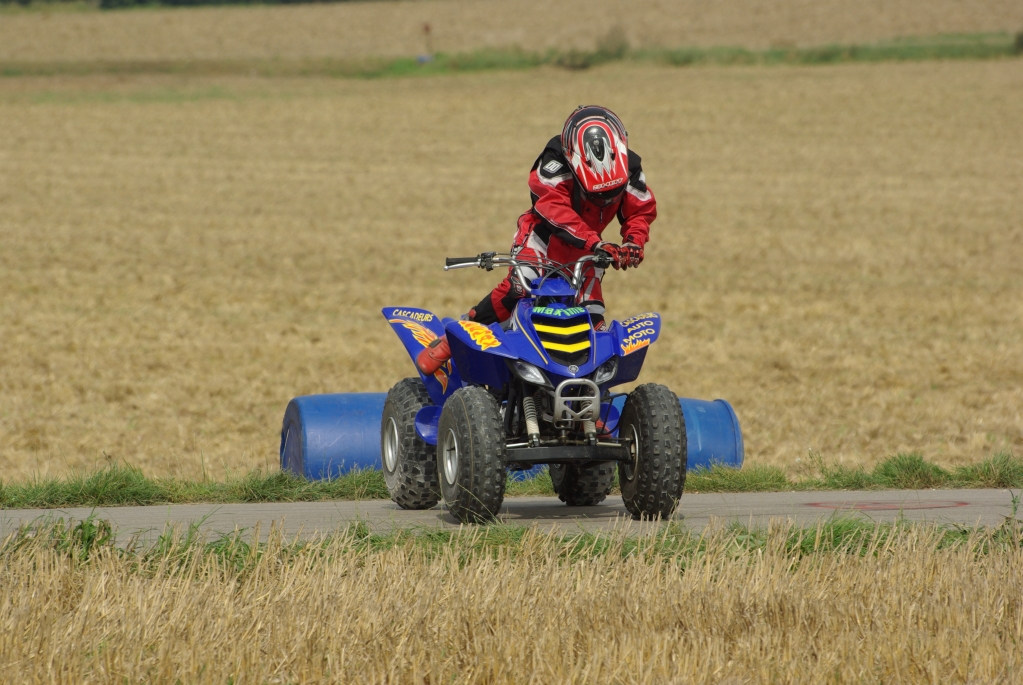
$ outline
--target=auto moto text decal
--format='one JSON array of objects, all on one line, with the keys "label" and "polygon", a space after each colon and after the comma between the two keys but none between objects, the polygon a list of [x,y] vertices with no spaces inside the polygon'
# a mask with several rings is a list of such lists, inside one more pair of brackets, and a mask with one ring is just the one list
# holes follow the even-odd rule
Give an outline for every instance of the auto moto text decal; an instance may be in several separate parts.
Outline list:
[{"label": "auto moto text decal", "polygon": [[646,347],[648,347],[657,334],[660,315],[650,312],[624,320],[621,324],[625,330],[626,336],[621,342],[621,355],[626,356]]}]

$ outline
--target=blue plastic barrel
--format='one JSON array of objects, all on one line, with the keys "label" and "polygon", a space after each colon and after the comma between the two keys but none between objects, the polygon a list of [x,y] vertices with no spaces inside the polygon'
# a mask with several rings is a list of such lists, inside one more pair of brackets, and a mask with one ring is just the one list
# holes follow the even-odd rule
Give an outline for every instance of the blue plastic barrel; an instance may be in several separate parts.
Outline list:
[{"label": "blue plastic barrel", "polygon": [[[710,467],[715,464],[740,469],[744,461],[744,446],[739,421],[730,404],[722,399],[707,401],[680,397],[679,401],[686,427],[687,441],[687,470]],[[627,399],[627,395],[619,395],[612,400],[611,408],[604,419],[606,425],[617,433],[617,424]]]},{"label": "blue plastic barrel", "polygon": [[679,398],[686,427],[687,441],[687,469],[708,468],[715,464],[740,469],[744,461],[744,445],[738,419],[730,404],[722,399],[707,401],[684,398]]},{"label": "blue plastic barrel", "polygon": [[[288,404],[282,428],[280,454],[282,469],[312,480],[336,477],[353,469],[381,469],[380,427],[386,393],[343,393],[296,397]],[[744,460],[744,448],[739,422],[731,406],[724,400],[707,401],[679,398],[686,426],[688,450],[687,455],[687,469],[709,468],[713,463],[740,469]],[[615,424],[626,399],[623,395],[614,400],[613,418],[607,421],[609,427]],[[512,477],[518,480],[537,473],[540,466],[527,471],[513,472]]]},{"label": "blue plastic barrel", "polygon": [[381,469],[381,423],[386,393],[341,393],[295,397],[288,405],[282,427],[280,452],[281,468],[310,480],[333,478],[354,469]]}]

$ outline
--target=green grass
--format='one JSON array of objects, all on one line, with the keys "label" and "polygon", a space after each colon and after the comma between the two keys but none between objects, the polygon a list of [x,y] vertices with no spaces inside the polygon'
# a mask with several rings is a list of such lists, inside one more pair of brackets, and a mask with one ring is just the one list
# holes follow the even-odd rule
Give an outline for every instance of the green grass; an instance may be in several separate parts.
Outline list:
[{"label": "green grass", "polygon": [[612,62],[627,61],[686,66],[709,65],[817,65],[838,63],[1012,58],[1023,55],[1023,31],[1014,36],[1008,33],[961,34],[899,39],[873,44],[751,50],[735,47],[696,47],[669,49],[630,49],[622,36],[611,33],[600,41],[596,50],[534,53],[516,49],[488,49],[456,54],[439,53],[423,63],[414,58],[341,60],[337,59],[265,60],[116,61],[0,64],[0,77],[108,74],[120,75],[147,74],[219,75],[224,74],[258,75],[267,77],[290,76],[324,76],[342,78],[372,78],[425,76],[493,70],[528,69],[547,65],[572,70],[581,70]]},{"label": "green grass", "polygon": [[828,464],[818,455],[810,453],[809,467],[798,479],[790,479],[782,468],[771,466],[750,466],[738,471],[717,466],[707,470],[694,470],[687,475],[686,492],[761,492],[778,491],[916,489],[949,488],[1023,488],[1023,460],[1010,453],[1001,453],[979,463],[959,466],[949,470],[927,461],[917,454],[898,454],[881,461],[870,470],[860,467],[853,468]]},{"label": "green grass", "polygon": [[1006,33],[970,34],[942,35],[924,38],[906,38],[866,45],[833,45],[803,48],[775,48],[759,51],[728,47],[709,48],[687,48],[639,53],[638,56],[682,66],[701,64],[807,64],[811,65],[850,62],[909,61],[951,59],[988,59],[1023,54],[1023,32],[1014,37]]},{"label": "green grass", "polygon": [[[356,471],[332,480],[307,481],[279,471],[267,472],[258,471],[221,481],[205,480],[195,481],[149,477],[133,466],[112,465],[92,472],[77,472],[65,477],[34,478],[23,482],[0,482],[0,509],[144,505],[205,502],[210,503],[278,502],[378,499],[388,499],[388,494],[380,471]],[[871,470],[830,465],[818,456],[811,455],[810,468],[802,477],[792,479],[779,467],[751,465],[739,470],[721,467],[691,471],[687,476],[686,493],[757,492],[808,490],[848,490],[958,488],[1023,488],[1023,459],[1005,452],[981,462],[947,470],[914,454],[899,454],[882,461]],[[545,472],[533,479],[507,482],[507,496],[554,495],[549,475]]]},{"label": "green grass", "polygon": [[[325,536],[285,539],[273,531],[268,542],[258,542],[259,531],[247,530],[212,536],[202,533],[196,523],[186,528],[167,526],[155,542],[145,547],[134,537],[119,548],[110,522],[91,517],[77,522],[59,520],[22,527],[0,541],[0,564],[26,547],[50,548],[83,562],[105,549],[135,558],[141,566],[184,565],[198,557],[215,556],[241,573],[256,567],[260,556],[268,552],[279,555],[284,562],[301,554],[370,554],[400,548],[432,558],[453,553],[463,561],[482,555],[514,557],[536,547],[538,538],[552,542],[563,560],[574,561],[612,555],[624,558],[639,555],[648,558],[696,558],[708,549],[708,531],[696,532],[677,522],[666,523],[656,533],[635,536],[623,531],[599,532],[545,533],[522,526],[495,524],[458,530],[398,529],[382,534],[373,533],[360,521]],[[1014,516],[993,527],[921,524],[901,520],[890,524],[878,524],[861,518],[837,516],[808,527],[790,525],[783,530],[782,551],[793,560],[825,553],[881,555],[888,541],[917,527],[934,535],[936,549],[969,545],[976,554],[984,555],[995,549],[1023,549],[1023,522]],[[778,548],[777,530],[771,531],[734,522],[719,531],[730,539],[727,546],[736,558]]]},{"label": "green grass", "polygon": [[325,481],[307,481],[280,471],[268,472],[254,471],[244,476],[220,481],[209,480],[195,481],[148,477],[133,466],[112,465],[89,473],[76,472],[62,478],[36,478],[20,483],[0,483],[0,508],[61,508],[79,506],[117,506],[204,502],[214,503],[311,501],[328,500],[380,499],[388,496],[381,473],[374,471],[354,471],[341,478]]},{"label": "green grass", "polygon": [[41,13],[45,14],[56,13],[89,12],[97,11],[99,8],[98,3],[87,0],[68,0],[25,2],[18,2],[14,0],[0,0],[0,15],[8,14]]}]

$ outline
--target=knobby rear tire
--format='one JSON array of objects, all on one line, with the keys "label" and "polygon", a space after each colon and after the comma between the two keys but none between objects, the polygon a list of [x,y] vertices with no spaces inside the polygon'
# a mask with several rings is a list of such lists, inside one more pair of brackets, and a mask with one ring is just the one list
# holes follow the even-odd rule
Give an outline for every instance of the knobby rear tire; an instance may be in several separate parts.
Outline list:
[{"label": "knobby rear tire", "polygon": [[549,471],[554,489],[560,500],[571,506],[592,506],[603,502],[609,493],[613,484],[616,462],[596,462],[587,465],[567,464],[550,464]]},{"label": "knobby rear tire", "polygon": [[[420,439],[415,430],[415,417],[420,408],[433,405],[422,379],[415,377],[401,380],[389,391],[385,402],[381,426],[381,461],[386,485],[392,500],[403,509],[419,510],[433,508],[441,498],[436,448]],[[388,449],[393,450],[392,457],[388,456]]]},{"label": "knobby rear tire", "polygon": [[506,480],[506,443],[498,401],[484,388],[470,386],[461,388],[451,395],[445,403],[439,422],[437,454],[441,488],[444,500],[453,516],[463,523],[483,523],[493,520],[502,506]]},{"label": "knobby rear tire", "polygon": [[636,388],[627,399],[619,425],[618,438],[639,438],[636,448],[629,447],[635,459],[631,464],[619,464],[619,480],[625,506],[635,519],[669,518],[673,513],[682,495],[685,485],[687,450],[685,424],[678,398],[667,387],[657,384],[645,384]]}]

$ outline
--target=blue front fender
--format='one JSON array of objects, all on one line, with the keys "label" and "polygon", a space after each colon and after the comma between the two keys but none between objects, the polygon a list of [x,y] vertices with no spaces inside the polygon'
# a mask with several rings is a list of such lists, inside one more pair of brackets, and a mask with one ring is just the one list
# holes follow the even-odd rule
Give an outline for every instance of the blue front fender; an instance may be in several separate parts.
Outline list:
[{"label": "blue front fender", "polygon": [[630,382],[639,377],[649,347],[659,336],[662,321],[657,313],[649,312],[620,321],[613,322],[611,329],[614,340],[614,353],[620,357],[615,385]]},{"label": "blue front fender", "polygon": [[659,336],[662,321],[658,313],[649,312],[612,324],[618,345],[617,353],[622,357],[626,357],[650,346]]},{"label": "blue front fender", "polygon": [[498,324],[489,326],[473,321],[445,319],[444,326],[452,353],[452,359],[466,382],[494,387],[502,387],[510,376],[504,359],[518,359],[519,355],[512,347]]}]

